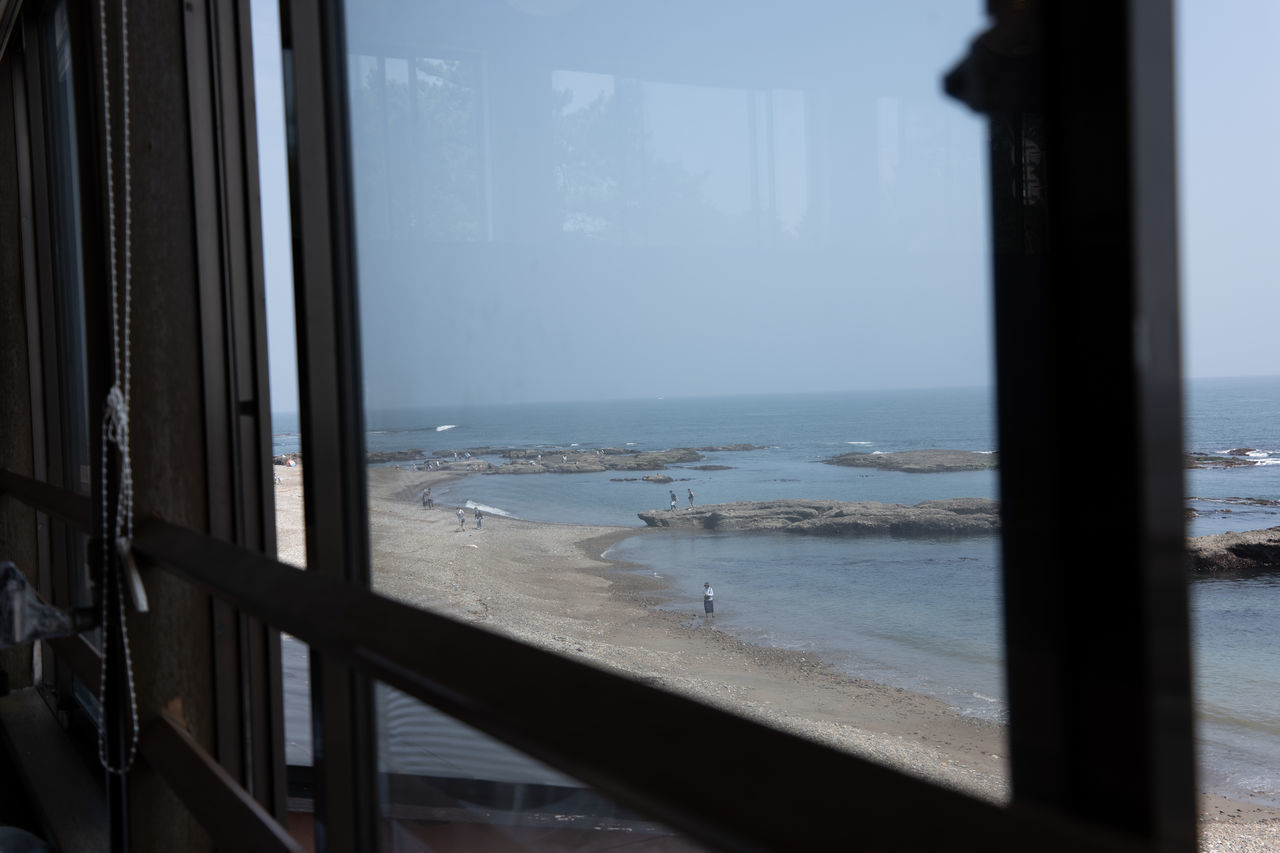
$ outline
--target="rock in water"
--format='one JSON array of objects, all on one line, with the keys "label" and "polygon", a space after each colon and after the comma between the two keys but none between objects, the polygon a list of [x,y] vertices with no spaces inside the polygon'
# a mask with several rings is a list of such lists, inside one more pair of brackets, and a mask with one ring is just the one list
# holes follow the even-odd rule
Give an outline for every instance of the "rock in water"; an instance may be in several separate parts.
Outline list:
[{"label": "rock in water", "polygon": [[829,464],[841,466],[867,467],[911,473],[935,473],[990,469],[998,466],[998,454],[958,450],[931,449],[890,453],[851,452],[823,461]]},{"label": "rock in water", "polygon": [[831,536],[884,535],[914,537],[980,535],[998,533],[1000,529],[998,501],[975,498],[956,499],[924,502],[914,506],[881,503],[804,500],[757,501],[716,504],[676,510],[652,510],[638,513],[638,517],[651,527],[715,530],[769,531]]},{"label": "rock in water", "polygon": [[1195,574],[1238,577],[1280,571],[1280,526],[1261,530],[1233,532],[1197,537],[1188,540],[1187,551],[1188,568]]}]

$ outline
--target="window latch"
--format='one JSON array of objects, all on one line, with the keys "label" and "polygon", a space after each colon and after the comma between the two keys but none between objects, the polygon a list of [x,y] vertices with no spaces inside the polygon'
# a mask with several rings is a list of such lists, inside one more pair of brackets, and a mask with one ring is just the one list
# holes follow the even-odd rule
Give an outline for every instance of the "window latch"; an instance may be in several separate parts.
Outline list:
[{"label": "window latch", "polygon": [[37,640],[71,636],[93,627],[93,608],[84,608],[67,611],[44,602],[27,582],[25,577],[11,561],[0,562],[0,649],[25,645]]}]

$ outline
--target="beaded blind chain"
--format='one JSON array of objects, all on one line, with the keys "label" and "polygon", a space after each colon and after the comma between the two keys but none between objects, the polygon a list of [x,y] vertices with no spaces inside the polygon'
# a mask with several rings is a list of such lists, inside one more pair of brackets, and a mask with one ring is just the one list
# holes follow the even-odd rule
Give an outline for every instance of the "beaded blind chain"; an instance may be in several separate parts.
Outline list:
[{"label": "beaded blind chain", "polygon": [[[111,332],[113,363],[113,384],[105,401],[102,425],[102,525],[103,537],[101,601],[102,654],[99,703],[104,709],[111,630],[120,632],[131,717],[131,730],[127,753],[119,766],[112,766],[108,757],[104,715],[99,716],[98,749],[100,762],[109,773],[125,775],[134,764],[139,734],[138,713],[124,599],[126,574],[139,611],[147,609],[131,551],[133,531],[133,486],[129,436],[131,299],[131,206],[129,80],[127,15],[127,0],[120,0],[122,142],[123,238],[118,247],[111,112],[110,73],[107,0],[100,0],[102,80],[110,262]],[[119,472],[115,522],[108,528],[109,486],[108,472],[111,447],[119,453]],[[111,548],[115,548],[117,559],[111,560]],[[123,257],[123,272],[118,256]]]}]

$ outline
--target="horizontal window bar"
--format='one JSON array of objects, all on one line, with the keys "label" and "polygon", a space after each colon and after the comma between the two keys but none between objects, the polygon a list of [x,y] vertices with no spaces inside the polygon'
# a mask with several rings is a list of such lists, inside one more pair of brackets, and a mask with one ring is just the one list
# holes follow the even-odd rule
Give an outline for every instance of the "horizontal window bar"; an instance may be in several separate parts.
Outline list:
[{"label": "horizontal window bar", "polygon": [[282,853],[302,853],[302,848],[195,740],[181,723],[165,712],[148,724],[139,740],[139,753],[161,776],[208,832],[219,849],[234,850],[275,851]]},{"label": "horizontal window bar", "polygon": [[[957,840],[982,839],[994,849],[1091,850],[1145,850],[1141,842],[1068,822],[1050,814],[995,806],[847,754],[523,643],[376,595],[364,588],[281,564],[271,558],[156,519],[140,523],[134,543],[137,554],[203,587],[327,654],[386,682],[684,832],[714,845],[737,849],[935,849]],[[931,820],[888,820],[908,803]]]},{"label": "horizontal window bar", "polygon": [[8,494],[40,511],[56,517],[88,534],[92,534],[92,502],[88,496],[0,468],[0,493]]}]

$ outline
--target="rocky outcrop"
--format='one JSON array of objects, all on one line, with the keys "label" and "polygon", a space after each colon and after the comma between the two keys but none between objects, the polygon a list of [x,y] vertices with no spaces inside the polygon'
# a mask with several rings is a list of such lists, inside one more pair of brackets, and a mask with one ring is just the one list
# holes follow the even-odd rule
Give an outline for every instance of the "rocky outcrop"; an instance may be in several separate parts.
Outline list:
[{"label": "rocky outcrop", "polygon": [[612,470],[661,470],[670,465],[700,461],[704,458],[695,450],[684,448],[670,450],[638,453],[626,456],[603,456],[605,465]]},{"label": "rocky outcrop", "polygon": [[1209,535],[1190,539],[1187,544],[1187,556],[1188,568],[1193,574],[1226,577],[1240,577],[1280,571],[1280,526],[1260,530]]},{"label": "rocky outcrop", "polygon": [[379,451],[369,451],[366,455],[367,464],[379,464],[391,462],[418,460],[424,458],[424,452],[419,449],[407,449],[409,450]]},{"label": "rocky outcrop", "polygon": [[653,510],[637,514],[649,527],[727,531],[767,531],[829,536],[889,535],[907,537],[962,536],[992,534],[1000,531],[999,502],[987,499],[964,498],[925,502],[912,506],[897,504],[804,500],[737,502],[673,510]]},{"label": "rocky outcrop", "polygon": [[678,448],[660,451],[634,452],[609,448],[599,451],[574,449],[554,450],[512,450],[502,453],[509,461],[486,471],[491,474],[576,473],[596,473],[606,471],[664,471],[668,466],[700,461],[704,458],[698,451],[688,448]]},{"label": "rocky outcrop", "polygon": [[934,473],[991,469],[998,466],[998,454],[959,450],[931,449],[890,453],[853,452],[822,461],[832,465],[862,467],[911,473]]},{"label": "rocky outcrop", "polygon": [[1247,448],[1239,448],[1228,452],[1224,455],[1220,454],[1196,453],[1188,453],[1184,455],[1184,467],[1188,469],[1213,468],[1251,467],[1258,464],[1259,459],[1247,455],[1253,451]]}]

